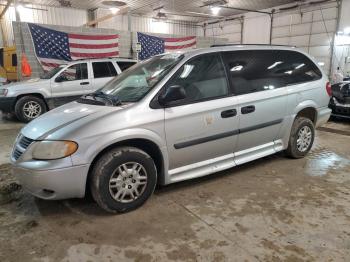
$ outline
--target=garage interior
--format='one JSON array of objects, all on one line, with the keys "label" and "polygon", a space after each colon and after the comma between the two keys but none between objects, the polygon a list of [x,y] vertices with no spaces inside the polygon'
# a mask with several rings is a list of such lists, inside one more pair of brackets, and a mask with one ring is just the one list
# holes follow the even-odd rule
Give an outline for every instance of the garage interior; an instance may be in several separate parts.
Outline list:
[{"label": "garage interior", "polygon": [[[309,154],[300,159],[290,159],[281,152],[238,166],[203,177],[163,186],[158,186],[149,200],[140,208],[124,214],[110,214],[102,210],[89,194],[81,199],[56,200],[50,201],[37,198],[28,193],[11,172],[12,166],[10,160],[16,138],[26,124],[18,120],[14,113],[0,112],[0,261],[350,261],[350,108],[347,115],[334,114],[327,123],[317,128],[315,142]],[[33,81],[45,73],[43,62],[39,59],[30,25],[70,34],[103,35],[118,35],[118,57],[140,62],[140,33],[159,39],[170,39],[195,37],[196,43],[194,48],[209,48],[214,45],[270,45],[293,46],[311,55],[333,84],[350,80],[350,0],[260,0],[197,0],[193,1],[177,0],[132,0],[114,1],[92,0],[81,1],[77,0],[2,0],[0,4],[0,19],[1,25],[0,44],[3,50],[15,47],[16,61],[12,60],[13,72],[4,65],[5,58],[0,57],[0,77],[5,78],[0,89],[19,82]],[[30,74],[25,73],[24,64],[30,65]]]}]

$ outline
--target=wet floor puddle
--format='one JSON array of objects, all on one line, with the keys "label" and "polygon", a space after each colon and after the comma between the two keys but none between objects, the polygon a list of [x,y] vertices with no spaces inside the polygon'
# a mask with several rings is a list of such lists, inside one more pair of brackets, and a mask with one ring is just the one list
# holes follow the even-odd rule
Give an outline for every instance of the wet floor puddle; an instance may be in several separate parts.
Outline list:
[{"label": "wet floor puddle", "polygon": [[317,149],[311,152],[307,157],[307,161],[305,167],[305,174],[312,176],[324,176],[331,172],[344,170],[345,168],[350,167],[350,160],[342,157],[335,153],[326,149]]}]

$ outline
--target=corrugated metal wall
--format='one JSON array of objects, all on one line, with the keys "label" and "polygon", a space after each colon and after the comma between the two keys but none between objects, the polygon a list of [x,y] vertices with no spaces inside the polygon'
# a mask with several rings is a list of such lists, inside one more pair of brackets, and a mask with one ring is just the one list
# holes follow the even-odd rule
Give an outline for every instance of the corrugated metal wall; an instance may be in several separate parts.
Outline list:
[{"label": "corrugated metal wall", "polygon": [[[34,23],[63,26],[81,26],[87,22],[87,11],[79,9],[53,7],[41,6],[34,6],[37,8],[46,10],[40,10],[24,8],[20,11],[21,22],[32,22]],[[177,21],[157,21],[154,19],[146,17],[131,15],[131,31],[138,31],[152,33],[157,33],[179,35],[196,35],[198,26],[196,23]],[[12,22],[16,20],[15,9],[14,7],[10,7],[1,21],[3,32],[1,39],[0,44],[5,45],[14,45],[14,38],[12,26]],[[97,28],[104,28],[124,31],[128,31],[128,15],[123,15],[121,16],[116,16],[108,20],[99,23]],[[110,10],[98,9],[96,12],[97,17],[101,17],[110,14]]]},{"label": "corrugated metal wall", "polygon": [[[25,8],[21,9],[20,14],[20,18],[22,22],[28,22],[44,24],[64,25],[71,26],[73,25],[78,26],[85,24],[87,21],[87,14],[86,10],[75,9],[69,8],[61,8],[42,6],[36,6],[36,7],[44,10],[29,9]],[[12,26],[12,22],[16,20],[15,11],[15,7],[10,7],[5,14],[4,18],[2,19],[3,39],[3,45],[14,45],[14,38]]]},{"label": "corrugated metal wall", "polygon": [[[175,34],[178,35],[196,35],[197,31],[196,32],[197,27],[198,27],[196,23],[176,21],[159,21],[152,18],[140,16],[131,15],[131,31],[137,31],[149,33]],[[128,15],[123,15],[121,16],[116,16],[112,18],[102,22],[98,23],[98,28],[108,28],[127,31],[128,29]],[[96,17],[102,17],[111,13],[109,10],[101,9],[96,10]]]}]

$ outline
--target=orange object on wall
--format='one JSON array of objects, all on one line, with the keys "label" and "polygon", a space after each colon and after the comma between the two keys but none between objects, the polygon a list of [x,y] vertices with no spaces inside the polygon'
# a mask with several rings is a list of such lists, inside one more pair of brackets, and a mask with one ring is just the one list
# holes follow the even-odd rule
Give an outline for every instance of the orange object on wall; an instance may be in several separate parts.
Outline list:
[{"label": "orange object on wall", "polygon": [[25,54],[23,52],[21,62],[21,66],[22,76],[26,77],[30,77],[32,72],[32,70],[27,58]]}]

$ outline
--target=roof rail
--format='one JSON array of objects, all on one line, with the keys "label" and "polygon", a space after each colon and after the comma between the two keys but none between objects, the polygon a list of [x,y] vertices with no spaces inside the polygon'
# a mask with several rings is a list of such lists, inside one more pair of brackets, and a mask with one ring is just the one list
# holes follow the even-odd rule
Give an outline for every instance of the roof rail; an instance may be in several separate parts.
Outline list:
[{"label": "roof rail", "polygon": [[[87,60],[91,60],[106,59],[123,59],[136,60],[136,59],[128,57],[107,57],[95,58],[92,57],[88,58],[81,58],[73,60],[72,61],[76,61]],[[71,61],[67,61],[67,62],[71,62]]]},{"label": "roof rail", "polygon": [[292,47],[296,48],[296,46],[283,45],[267,44],[235,44],[231,43],[233,44],[227,43],[229,44],[216,44],[209,46],[212,47],[216,47],[233,46],[269,46],[286,47]]}]

